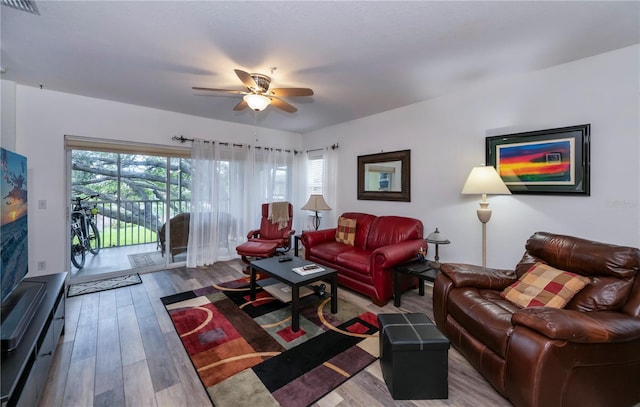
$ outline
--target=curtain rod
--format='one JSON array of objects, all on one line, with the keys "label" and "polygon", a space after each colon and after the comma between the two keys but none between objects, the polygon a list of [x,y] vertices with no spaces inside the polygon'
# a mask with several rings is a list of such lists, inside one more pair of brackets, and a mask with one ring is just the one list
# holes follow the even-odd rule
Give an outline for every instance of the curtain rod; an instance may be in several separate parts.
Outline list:
[{"label": "curtain rod", "polygon": [[317,151],[321,151],[325,149],[325,148],[329,148],[333,150],[340,148],[338,143],[334,143],[333,145],[326,147],[322,148],[318,148],[314,149],[306,150],[306,153]]},{"label": "curtain rod", "polygon": [[[247,146],[249,149],[253,146],[246,144],[238,144],[226,142],[204,140],[205,143],[216,143],[227,146],[230,145],[234,147],[242,147]],[[276,148],[256,146],[253,148],[259,149],[270,150],[290,152],[294,151],[294,155],[299,153],[299,151],[295,150]],[[180,136],[172,136],[172,140],[182,143],[189,141],[193,142],[195,140],[192,138],[187,138],[182,135]]]}]

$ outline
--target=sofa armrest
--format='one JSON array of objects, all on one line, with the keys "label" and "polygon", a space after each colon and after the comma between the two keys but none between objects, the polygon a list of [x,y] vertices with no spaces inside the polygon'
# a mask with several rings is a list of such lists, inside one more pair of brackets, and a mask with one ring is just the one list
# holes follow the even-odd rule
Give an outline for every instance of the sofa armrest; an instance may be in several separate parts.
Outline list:
[{"label": "sofa armrest", "polygon": [[453,283],[455,287],[465,287],[469,286],[483,289],[502,290],[517,280],[517,277],[514,270],[488,268],[475,265],[456,263],[445,263],[441,265],[441,272],[449,277]]},{"label": "sofa armrest", "polygon": [[372,253],[372,264],[377,268],[386,269],[415,258],[420,247],[425,247],[427,243],[422,239],[402,241],[397,243],[377,248]]},{"label": "sofa armrest", "polygon": [[315,245],[325,242],[335,240],[336,227],[331,229],[326,229],[314,231],[304,231],[301,236],[301,240],[304,247],[309,248]]},{"label": "sofa armrest", "polygon": [[514,313],[512,317],[512,324],[525,326],[551,339],[565,340],[576,343],[605,343],[626,342],[640,338],[640,319],[628,315],[620,312],[604,311],[585,312],[547,307],[532,307],[522,309]]},{"label": "sofa armrest", "polygon": [[260,230],[258,229],[254,230],[252,230],[248,232],[247,237],[247,239],[257,238],[260,234]]}]

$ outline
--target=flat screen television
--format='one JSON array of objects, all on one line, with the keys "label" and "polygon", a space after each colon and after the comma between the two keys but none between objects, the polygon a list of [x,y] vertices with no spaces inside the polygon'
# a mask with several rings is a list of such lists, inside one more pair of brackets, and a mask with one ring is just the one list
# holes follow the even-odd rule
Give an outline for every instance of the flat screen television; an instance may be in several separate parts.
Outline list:
[{"label": "flat screen television", "polygon": [[27,158],[0,147],[1,177],[0,189],[2,201],[0,207],[0,221],[1,257],[0,268],[1,280],[0,296],[2,304],[20,283],[28,271],[28,246],[27,175]]},{"label": "flat screen television", "polygon": [[23,156],[0,147],[0,196],[2,200],[0,204],[0,240],[1,250],[0,259],[1,338],[2,350],[10,350],[16,347],[19,342],[44,294],[44,287],[37,283],[23,283],[23,279],[28,272],[28,226],[27,193],[27,159]]}]

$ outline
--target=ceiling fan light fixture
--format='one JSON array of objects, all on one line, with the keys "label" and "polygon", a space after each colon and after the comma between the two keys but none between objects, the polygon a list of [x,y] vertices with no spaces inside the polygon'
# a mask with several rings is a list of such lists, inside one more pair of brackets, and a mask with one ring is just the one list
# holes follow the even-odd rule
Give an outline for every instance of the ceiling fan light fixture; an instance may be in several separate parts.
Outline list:
[{"label": "ceiling fan light fixture", "polygon": [[271,99],[263,95],[257,94],[246,94],[243,98],[250,108],[255,111],[261,111],[267,108],[271,103]]},{"label": "ceiling fan light fixture", "polygon": [[246,89],[244,91],[228,89],[222,89],[199,87],[191,87],[196,91],[209,91],[222,94],[243,95],[243,100],[236,104],[233,111],[241,111],[248,108],[258,112],[265,110],[269,105],[288,113],[293,113],[297,112],[297,108],[281,98],[283,97],[312,96],[314,93],[312,89],[306,88],[283,88],[269,89],[271,78],[266,75],[255,73],[250,74],[240,69],[235,69],[234,71]]}]

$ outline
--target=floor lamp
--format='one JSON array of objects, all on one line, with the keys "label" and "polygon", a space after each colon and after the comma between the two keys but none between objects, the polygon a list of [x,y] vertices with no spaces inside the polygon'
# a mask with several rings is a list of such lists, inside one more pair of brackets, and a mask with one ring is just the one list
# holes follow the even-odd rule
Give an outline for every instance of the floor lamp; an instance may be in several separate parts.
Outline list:
[{"label": "floor lamp", "polygon": [[480,203],[480,208],[476,210],[478,218],[482,224],[482,266],[486,268],[486,224],[491,218],[492,211],[488,208],[489,204],[486,199],[487,195],[510,195],[511,193],[493,166],[479,166],[472,169],[465,183],[461,192],[464,195],[482,195],[482,199]]},{"label": "floor lamp", "polygon": [[326,202],[321,194],[312,194],[307,203],[300,209],[304,210],[315,211],[314,222],[314,226],[315,230],[318,230],[320,223],[320,218],[317,212],[324,211],[330,211],[331,209]]}]

